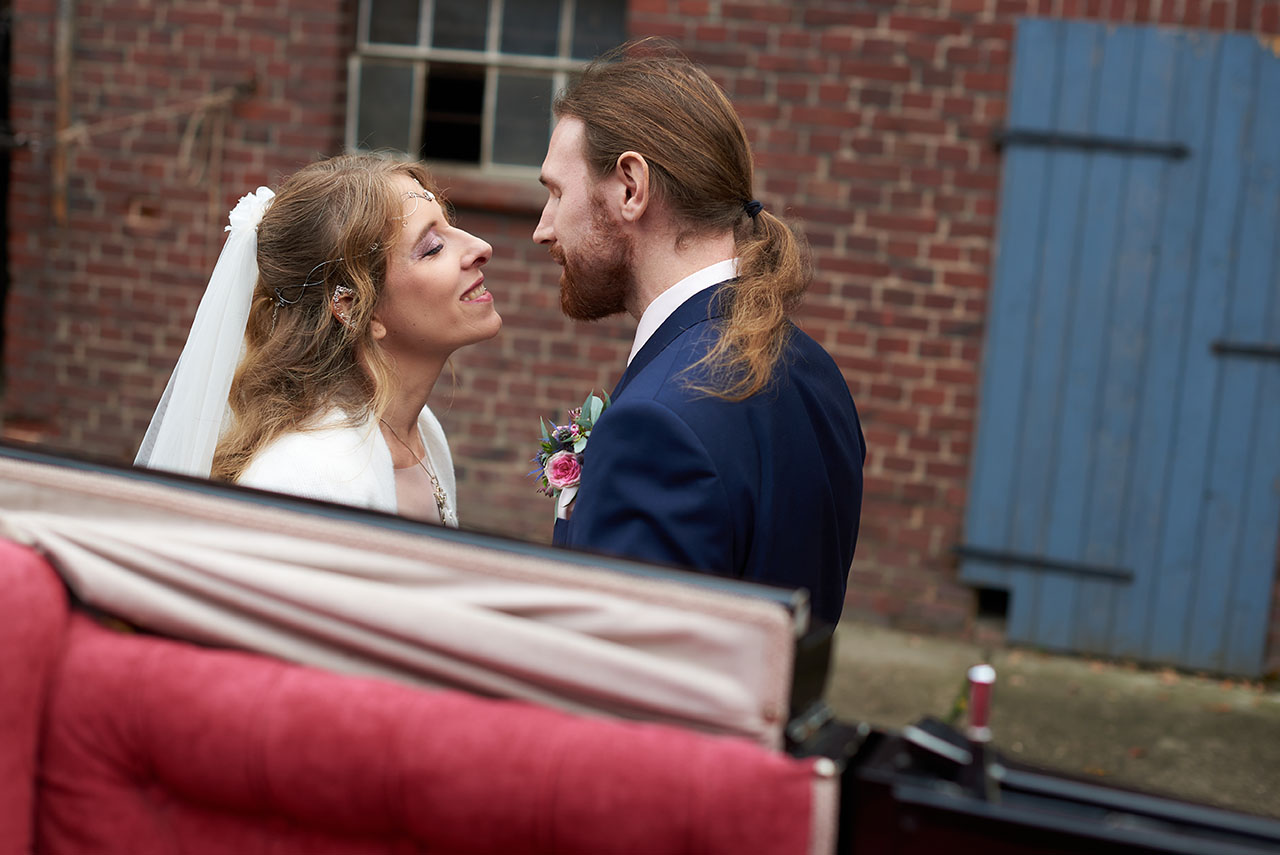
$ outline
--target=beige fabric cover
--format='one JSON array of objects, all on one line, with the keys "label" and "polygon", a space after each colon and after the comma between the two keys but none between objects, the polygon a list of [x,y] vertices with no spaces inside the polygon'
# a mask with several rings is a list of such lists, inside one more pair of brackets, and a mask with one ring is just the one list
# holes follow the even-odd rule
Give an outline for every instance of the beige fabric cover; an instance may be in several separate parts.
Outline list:
[{"label": "beige fabric cover", "polygon": [[796,620],[780,603],[556,560],[550,551],[480,545],[435,528],[409,533],[302,510],[292,510],[172,484],[0,457],[0,534],[43,550],[81,600],[153,631],[204,643],[242,648],[321,667],[546,704],[571,711],[673,723],[709,732],[742,736],[779,749],[787,713]]}]

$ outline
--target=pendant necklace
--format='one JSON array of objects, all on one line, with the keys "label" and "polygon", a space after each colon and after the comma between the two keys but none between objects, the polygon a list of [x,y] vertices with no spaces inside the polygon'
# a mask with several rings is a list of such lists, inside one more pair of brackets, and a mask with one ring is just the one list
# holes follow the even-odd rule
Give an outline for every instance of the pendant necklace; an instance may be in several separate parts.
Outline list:
[{"label": "pendant necklace", "polygon": [[449,516],[447,509],[447,495],[440,484],[435,474],[425,461],[426,456],[425,449],[423,457],[419,458],[412,449],[394,430],[384,419],[379,418],[380,422],[391,434],[410,454],[427,475],[432,485],[434,498],[442,524],[448,524]]}]

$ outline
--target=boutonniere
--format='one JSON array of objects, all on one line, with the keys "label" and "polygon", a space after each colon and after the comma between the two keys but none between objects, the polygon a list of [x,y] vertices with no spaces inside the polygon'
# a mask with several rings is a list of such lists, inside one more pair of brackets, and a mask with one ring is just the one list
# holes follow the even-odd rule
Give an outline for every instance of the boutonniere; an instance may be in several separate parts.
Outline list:
[{"label": "boutonniere", "polygon": [[556,499],[556,519],[567,519],[569,506],[576,496],[581,477],[583,453],[594,425],[612,401],[606,392],[602,399],[593,393],[588,395],[582,406],[568,411],[568,423],[561,426],[540,418],[541,436],[538,453],[533,459],[538,468],[529,473],[539,482],[538,491]]}]

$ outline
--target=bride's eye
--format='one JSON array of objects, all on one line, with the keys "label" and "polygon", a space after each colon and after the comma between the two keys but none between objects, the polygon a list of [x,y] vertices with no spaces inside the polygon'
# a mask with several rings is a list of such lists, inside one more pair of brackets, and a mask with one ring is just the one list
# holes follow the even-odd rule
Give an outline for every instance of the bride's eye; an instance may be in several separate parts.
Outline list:
[{"label": "bride's eye", "polygon": [[438,254],[444,247],[444,242],[436,238],[424,244],[419,251],[419,257],[429,257]]}]

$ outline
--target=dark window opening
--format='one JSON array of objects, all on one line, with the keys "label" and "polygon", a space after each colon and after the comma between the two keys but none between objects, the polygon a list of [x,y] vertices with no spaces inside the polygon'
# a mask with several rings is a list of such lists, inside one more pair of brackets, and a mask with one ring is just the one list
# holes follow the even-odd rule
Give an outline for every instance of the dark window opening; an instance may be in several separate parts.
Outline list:
[{"label": "dark window opening", "polygon": [[485,69],[479,66],[433,65],[428,68],[426,91],[426,105],[420,156],[424,159],[455,161],[476,164],[481,162],[483,114],[485,95]]},{"label": "dark window opening", "polygon": [[1007,619],[1009,603],[1009,592],[1003,589],[979,588],[975,591],[977,595],[977,618],[995,621]]}]

